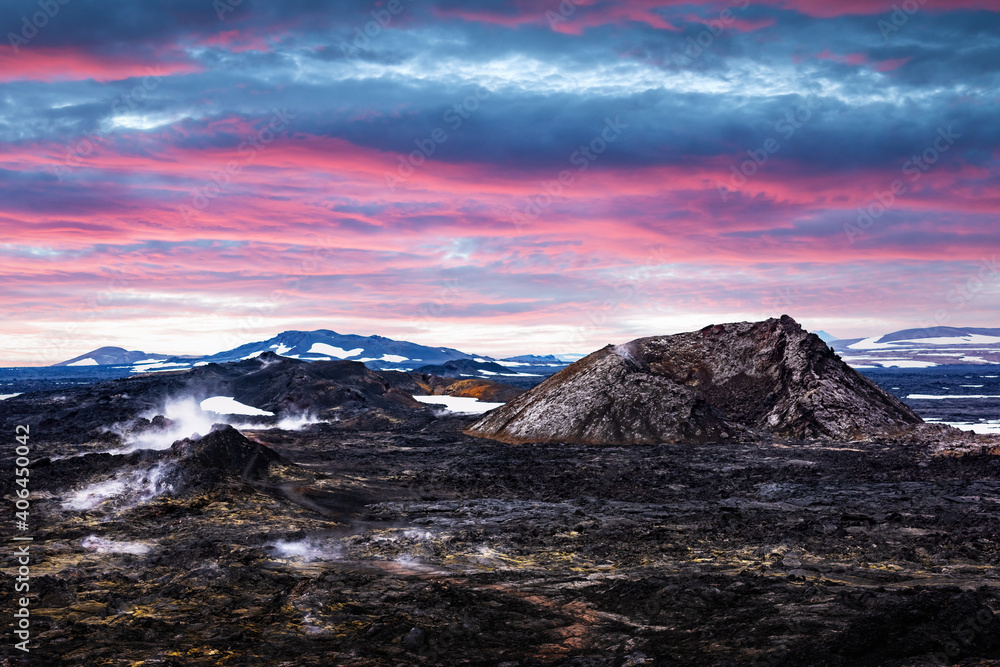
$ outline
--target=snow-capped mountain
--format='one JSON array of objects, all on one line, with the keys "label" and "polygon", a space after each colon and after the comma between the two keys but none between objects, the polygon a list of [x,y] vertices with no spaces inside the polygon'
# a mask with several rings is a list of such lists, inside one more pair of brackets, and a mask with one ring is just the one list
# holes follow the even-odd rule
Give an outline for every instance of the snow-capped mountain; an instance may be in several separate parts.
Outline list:
[{"label": "snow-capped mountain", "polygon": [[527,355],[500,360],[469,354],[453,348],[429,346],[377,336],[342,334],[329,330],[307,331],[287,331],[267,340],[245,344],[229,350],[206,356],[175,356],[151,354],[117,348],[101,348],[62,363],[55,366],[93,366],[108,370],[120,367],[122,374],[184,370],[212,363],[223,363],[251,359],[266,352],[306,361],[347,360],[361,362],[371,369],[430,372],[440,371],[450,377],[464,377],[493,378],[501,381],[534,382],[567,365],[570,361],[560,358],[567,355]]},{"label": "snow-capped mountain", "polygon": [[87,366],[110,365],[128,365],[146,361],[151,363],[168,359],[168,355],[162,355],[152,354],[140,351],[131,351],[118,347],[102,347],[88,353],[60,363],[54,364],[54,366]]},{"label": "snow-capped mountain", "polygon": [[319,330],[310,332],[286,331],[266,341],[250,343],[197,360],[218,363],[251,358],[268,351],[282,356],[311,361],[342,360],[360,361],[375,369],[396,369],[402,366],[410,368],[431,364],[440,364],[451,360],[467,358],[474,356],[452,348],[442,347],[430,347],[406,341],[398,341],[380,336],[364,336],[338,333],[330,330]]},{"label": "snow-capped mountain", "polygon": [[875,337],[834,340],[828,344],[849,364],[857,368],[897,367],[902,368],[923,368],[947,365],[977,365],[1000,364],[1000,328],[986,328],[930,327],[925,329],[907,329]]}]

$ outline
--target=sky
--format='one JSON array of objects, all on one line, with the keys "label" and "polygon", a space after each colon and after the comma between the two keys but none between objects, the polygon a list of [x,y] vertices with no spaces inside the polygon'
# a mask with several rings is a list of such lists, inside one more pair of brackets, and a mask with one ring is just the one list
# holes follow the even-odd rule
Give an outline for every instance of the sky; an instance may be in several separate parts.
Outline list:
[{"label": "sky", "polygon": [[927,326],[999,326],[1000,100],[1000,0],[727,0],[693,3],[676,0],[337,0],[161,0],[11,0],[0,9],[0,365],[47,365],[107,344],[165,354],[213,353],[291,329],[379,335],[491,355],[588,352],[609,343],[788,313],[808,328],[847,338]]}]

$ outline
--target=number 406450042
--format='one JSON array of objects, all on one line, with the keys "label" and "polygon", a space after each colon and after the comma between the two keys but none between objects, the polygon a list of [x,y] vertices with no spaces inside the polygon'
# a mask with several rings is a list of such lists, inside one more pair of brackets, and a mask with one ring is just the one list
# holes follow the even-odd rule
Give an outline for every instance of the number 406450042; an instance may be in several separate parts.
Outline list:
[{"label": "number 406450042", "polygon": [[29,502],[28,498],[30,494],[28,483],[30,472],[30,461],[28,457],[30,450],[28,445],[30,434],[30,428],[26,425],[17,425],[15,434],[15,438],[19,444],[16,448],[15,452],[17,456],[15,464],[16,485],[21,488],[16,489],[17,500],[15,500],[17,524],[21,531],[27,529]]}]

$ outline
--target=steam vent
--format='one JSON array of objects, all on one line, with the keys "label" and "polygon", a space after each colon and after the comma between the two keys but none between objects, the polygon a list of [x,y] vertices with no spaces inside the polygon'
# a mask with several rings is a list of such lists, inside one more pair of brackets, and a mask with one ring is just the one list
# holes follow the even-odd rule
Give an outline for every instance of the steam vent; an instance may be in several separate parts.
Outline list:
[{"label": "steam vent", "polygon": [[818,336],[807,332],[787,314],[779,319],[708,326],[696,332],[636,339],[624,345],[610,345],[583,358],[502,407],[491,412],[467,430],[468,434],[513,444],[555,442],[616,445],[685,442],[726,442],[765,435],[798,440],[849,440],[901,431],[923,421],[908,407],[844,363]]}]

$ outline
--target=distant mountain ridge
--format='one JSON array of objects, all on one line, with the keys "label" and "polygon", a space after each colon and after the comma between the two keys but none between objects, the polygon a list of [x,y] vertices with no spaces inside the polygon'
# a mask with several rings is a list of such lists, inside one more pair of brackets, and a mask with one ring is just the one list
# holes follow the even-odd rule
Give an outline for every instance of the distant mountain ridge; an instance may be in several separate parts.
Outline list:
[{"label": "distant mountain ridge", "polygon": [[52,366],[85,366],[108,365],[128,365],[145,360],[161,361],[171,358],[167,355],[152,354],[140,351],[129,351],[123,348],[107,346],[97,349],[69,360],[58,363]]},{"label": "distant mountain ridge", "polygon": [[[53,365],[53,367],[121,367],[134,373],[159,371],[182,370],[207,364],[244,360],[268,352],[305,361],[344,360],[360,361],[372,369],[432,372],[428,367],[452,377],[472,377],[487,378],[498,375],[513,378],[515,384],[528,385],[564,367],[583,355],[520,355],[502,359],[467,353],[451,347],[435,347],[373,335],[341,334],[331,330],[322,329],[314,331],[285,331],[267,340],[247,343],[232,349],[205,356],[166,355],[106,346]],[[816,333],[847,363],[858,368],[922,368],[950,365],[977,365],[1000,364],[1000,328],[963,327],[932,327],[921,329],[907,329],[868,338],[837,339],[825,332]]]},{"label": "distant mountain ridge", "polygon": [[570,363],[555,355],[523,355],[500,360],[471,354],[450,347],[434,347],[372,335],[341,334],[331,330],[321,329],[314,331],[288,330],[266,340],[247,343],[225,351],[203,356],[185,356],[154,354],[115,347],[103,347],[55,365],[66,366],[121,367],[133,373],[179,371],[214,363],[223,363],[246,360],[268,353],[304,361],[347,360],[361,362],[373,370],[386,370],[434,372],[428,369],[440,370],[450,377],[487,379],[493,376],[504,376],[516,384],[531,384]]},{"label": "distant mountain ridge", "polygon": [[858,368],[924,368],[949,365],[977,365],[1000,364],[1000,328],[970,328],[940,326],[920,329],[906,329],[879,336],[835,340],[828,343],[847,363]]},{"label": "distant mountain ridge", "polygon": [[881,342],[889,342],[903,340],[915,340],[940,337],[989,336],[994,337],[1000,337],[1000,328],[961,328],[940,326],[920,329],[907,329],[888,334],[880,338]]},{"label": "distant mountain ridge", "polygon": [[395,366],[406,362],[410,366],[442,363],[453,360],[469,358],[473,356],[455,349],[444,347],[430,347],[406,341],[399,341],[377,335],[369,336],[342,334],[329,330],[323,329],[309,332],[297,331],[287,331],[265,341],[249,343],[227,351],[204,357],[200,361],[217,362],[237,361],[271,351],[282,356],[310,361],[341,360],[360,361],[374,368]]}]

